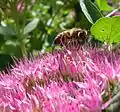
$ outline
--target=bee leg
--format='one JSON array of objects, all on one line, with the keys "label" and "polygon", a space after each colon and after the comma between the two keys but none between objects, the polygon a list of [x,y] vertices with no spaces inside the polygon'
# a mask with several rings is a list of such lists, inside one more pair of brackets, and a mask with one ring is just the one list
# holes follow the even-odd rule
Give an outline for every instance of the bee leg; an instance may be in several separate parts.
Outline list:
[{"label": "bee leg", "polygon": [[66,38],[67,36],[69,40],[70,38],[71,37],[69,32],[67,32],[66,34]]},{"label": "bee leg", "polygon": [[75,49],[75,50],[79,50],[80,46],[80,42],[77,38],[75,41],[74,39],[73,45]]},{"label": "bee leg", "polygon": [[77,48],[78,51],[80,49],[80,45],[81,45],[79,40],[77,40],[77,45],[78,43]]},{"label": "bee leg", "polygon": [[71,48],[71,40],[68,40],[67,44],[66,42],[66,47],[69,48]]},{"label": "bee leg", "polygon": [[66,50],[66,40],[63,34],[60,39],[61,47],[65,48]]}]

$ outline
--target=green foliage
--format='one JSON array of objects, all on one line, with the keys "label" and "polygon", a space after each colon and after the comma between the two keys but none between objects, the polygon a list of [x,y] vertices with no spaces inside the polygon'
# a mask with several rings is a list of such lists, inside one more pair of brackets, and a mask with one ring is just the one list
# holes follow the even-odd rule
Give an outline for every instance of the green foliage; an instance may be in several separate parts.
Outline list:
[{"label": "green foliage", "polygon": [[39,21],[39,20],[40,19],[36,18],[34,19],[29,23],[25,26],[23,34],[25,35],[29,33],[35,29],[36,28]]},{"label": "green foliage", "polygon": [[5,36],[14,36],[15,34],[15,33],[11,27],[7,27],[6,25],[6,27],[0,26],[0,34],[1,34]]},{"label": "green foliage", "polygon": [[114,8],[108,5],[107,0],[96,0],[97,4],[102,11],[112,11]]},{"label": "green foliage", "polygon": [[89,22],[93,24],[95,22],[97,22],[95,21],[102,17],[102,15],[98,8],[94,5],[96,4],[94,4],[89,0],[79,0],[81,8],[86,17],[89,21]]},{"label": "green foliage", "polygon": [[116,16],[111,18],[109,17],[105,17],[100,19],[91,27],[91,31],[92,35],[94,35],[95,38],[103,42],[112,43],[120,43],[120,16]]},{"label": "green foliage", "polygon": [[5,71],[6,65],[11,65],[9,64],[13,63],[12,57],[9,55],[2,53],[0,53],[0,64],[1,62],[0,66],[0,70],[1,72],[4,68]]},{"label": "green foliage", "polygon": [[18,44],[16,41],[9,40],[7,41],[2,45],[1,50],[2,53],[11,55],[12,56],[19,56],[23,53],[21,53],[19,42]]}]

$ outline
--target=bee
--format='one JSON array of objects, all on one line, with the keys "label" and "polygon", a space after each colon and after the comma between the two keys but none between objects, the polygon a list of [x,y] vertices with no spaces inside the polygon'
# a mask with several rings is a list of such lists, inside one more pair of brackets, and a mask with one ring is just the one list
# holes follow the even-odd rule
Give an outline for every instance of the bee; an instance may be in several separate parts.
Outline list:
[{"label": "bee", "polygon": [[77,46],[81,44],[81,43],[87,39],[87,30],[85,30],[78,28],[71,28],[73,29],[66,30],[58,34],[55,38],[53,44],[55,45],[59,45],[63,47],[67,47],[67,48],[71,46],[71,45],[76,46],[77,44]]}]

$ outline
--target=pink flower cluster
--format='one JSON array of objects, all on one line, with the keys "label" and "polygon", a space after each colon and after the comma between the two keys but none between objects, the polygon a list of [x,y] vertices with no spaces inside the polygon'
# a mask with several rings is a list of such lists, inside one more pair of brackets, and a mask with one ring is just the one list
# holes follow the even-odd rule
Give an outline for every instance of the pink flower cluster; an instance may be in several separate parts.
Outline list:
[{"label": "pink flower cluster", "polygon": [[[26,1],[22,0],[18,0],[17,7],[17,11],[20,13],[25,9]],[[37,2],[35,1],[37,0],[33,0],[29,2],[34,3]]]},{"label": "pink flower cluster", "polygon": [[[37,57],[32,57],[29,59],[26,58],[21,60],[17,60],[14,66],[10,69],[8,74],[2,73],[0,75],[0,112],[100,112],[107,107],[110,97],[109,93],[107,93],[109,87],[111,82],[113,84],[120,80],[120,58],[119,53],[115,52],[114,53],[106,51],[102,51],[98,49],[91,48],[87,48],[83,47],[76,51],[68,50],[54,51],[54,53],[42,54]],[[103,100],[104,95],[108,100]]]}]

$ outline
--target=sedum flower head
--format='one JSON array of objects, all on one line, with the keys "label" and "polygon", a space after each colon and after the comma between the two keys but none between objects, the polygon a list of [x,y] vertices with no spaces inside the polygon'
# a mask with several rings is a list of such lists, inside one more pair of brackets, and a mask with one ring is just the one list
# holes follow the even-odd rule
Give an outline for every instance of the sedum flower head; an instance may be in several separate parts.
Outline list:
[{"label": "sedum flower head", "polygon": [[[83,47],[76,51],[71,49],[67,50],[55,51],[51,53],[40,55],[37,57],[32,57],[29,59],[26,58],[21,60],[17,60],[14,66],[10,69],[8,74],[1,73],[0,82],[0,111],[3,112],[60,112],[100,112],[107,107],[110,98],[110,94],[108,91],[111,83],[113,84],[120,80],[119,75],[120,77],[120,60],[119,53],[113,53],[105,51],[102,51],[98,49],[90,48]],[[105,101],[104,97],[108,97]]]}]

